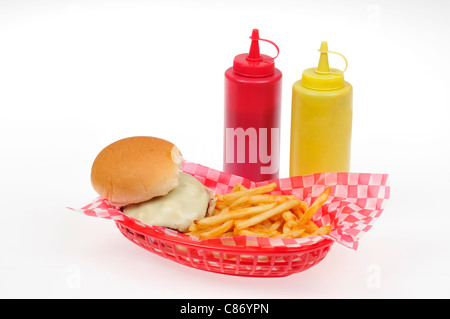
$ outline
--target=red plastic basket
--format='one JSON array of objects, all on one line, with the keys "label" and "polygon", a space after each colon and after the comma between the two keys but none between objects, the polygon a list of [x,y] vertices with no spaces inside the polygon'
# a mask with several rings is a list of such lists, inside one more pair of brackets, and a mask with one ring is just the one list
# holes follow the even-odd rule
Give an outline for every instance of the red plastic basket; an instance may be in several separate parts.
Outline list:
[{"label": "red plastic basket", "polygon": [[150,228],[145,228],[137,224],[124,221],[116,221],[116,225],[124,236],[134,243],[158,255],[186,266],[202,270],[229,275],[256,277],[283,277],[306,270],[320,262],[326,256],[334,241],[326,238],[315,244],[302,247],[246,247],[219,245],[210,245],[202,242],[171,236]]}]

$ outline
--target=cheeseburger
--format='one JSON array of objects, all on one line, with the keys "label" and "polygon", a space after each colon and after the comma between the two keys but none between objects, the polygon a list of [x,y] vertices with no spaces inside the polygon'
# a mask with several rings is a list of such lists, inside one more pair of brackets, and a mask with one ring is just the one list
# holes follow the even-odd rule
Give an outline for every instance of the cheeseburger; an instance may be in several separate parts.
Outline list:
[{"label": "cheeseburger", "polygon": [[176,146],[170,142],[159,138],[146,136],[136,136],[122,139],[111,144],[103,149],[94,160],[91,171],[91,182],[94,189],[100,196],[108,200],[111,205],[120,206],[125,214],[140,221],[145,224],[167,227],[182,232],[186,232],[193,221],[202,218],[214,209],[214,193],[198,181],[195,177],[180,170],[183,159],[182,155]]}]

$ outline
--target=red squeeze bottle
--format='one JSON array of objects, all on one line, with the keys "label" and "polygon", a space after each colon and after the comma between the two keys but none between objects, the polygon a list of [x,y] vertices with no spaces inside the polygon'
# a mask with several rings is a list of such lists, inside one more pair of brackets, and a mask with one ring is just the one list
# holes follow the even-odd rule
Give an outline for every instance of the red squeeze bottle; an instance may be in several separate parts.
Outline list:
[{"label": "red squeeze bottle", "polygon": [[[274,59],[278,56],[279,50],[276,44],[271,41],[259,38],[259,32],[257,28],[252,31],[250,52],[235,56],[232,67],[225,71],[225,103],[223,171],[246,178],[256,182],[278,178],[279,174],[281,95],[281,85],[282,73],[274,66]],[[259,41],[265,41],[274,45],[277,50],[277,56],[271,57],[260,53],[259,46]]]}]

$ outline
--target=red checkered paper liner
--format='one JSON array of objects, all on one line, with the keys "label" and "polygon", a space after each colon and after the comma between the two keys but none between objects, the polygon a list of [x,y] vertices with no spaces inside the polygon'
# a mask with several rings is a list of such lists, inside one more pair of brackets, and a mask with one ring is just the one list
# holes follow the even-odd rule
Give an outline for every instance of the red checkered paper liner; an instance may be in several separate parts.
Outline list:
[{"label": "red checkered paper liner", "polygon": [[389,178],[387,174],[357,173],[322,173],[256,182],[195,163],[183,161],[182,171],[190,174],[217,194],[229,193],[238,182],[248,188],[258,187],[275,181],[278,186],[271,194],[294,195],[311,205],[314,201],[329,185],[332,189],[328,199],[312,219],[318,226],[331,225],[332,229],[329,235],[300,238],[267,238],[248,236],[242,236],[218,238],[204,240],[159,226],[146,225],[126,215],[120,211],[120,207],[111,206],[106,199],[99,197],[80,209],[72,209],[91,216],[121,221],[130,221],[144,227],[149,227],[156,231],[170,236],[181,237],[197,243],[202,241],[210,245],[221,245],[263,247],[297,247],[315,244],[321,241],[325,238],[329,238],[347,247],[356,250],[358,246],[358,241],[373,225],[383,211],[390,194]]}]

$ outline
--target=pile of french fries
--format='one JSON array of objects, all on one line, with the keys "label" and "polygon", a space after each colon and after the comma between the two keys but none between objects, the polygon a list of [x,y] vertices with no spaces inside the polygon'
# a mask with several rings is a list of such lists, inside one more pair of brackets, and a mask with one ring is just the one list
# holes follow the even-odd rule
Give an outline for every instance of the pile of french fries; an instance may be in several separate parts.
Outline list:
[{"label": "pile of french fries", "polygon": [[229,194],[216,195],[216,205],[213,213],[206,217],[195,221],[190,225],[188,234],[203,240],[204,239],[245,235],[260,237],[295,238],[323,235],[328,234],[331,230],[331,226],[318,227],[311,219],[314,215],[326,201],[329,195],[331,187],[326,188],[324,192],[309,206],[303,201],[292,195],[275,195],[269,194],[278,186],[274,182],[266,185],[247,189],[238,182]]}]

